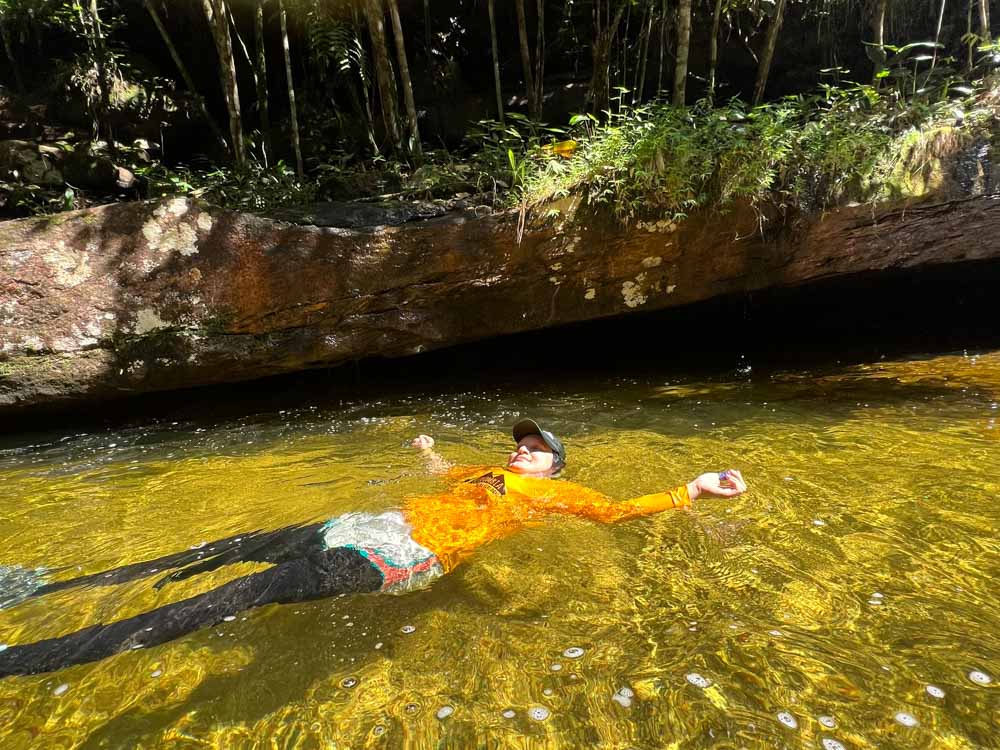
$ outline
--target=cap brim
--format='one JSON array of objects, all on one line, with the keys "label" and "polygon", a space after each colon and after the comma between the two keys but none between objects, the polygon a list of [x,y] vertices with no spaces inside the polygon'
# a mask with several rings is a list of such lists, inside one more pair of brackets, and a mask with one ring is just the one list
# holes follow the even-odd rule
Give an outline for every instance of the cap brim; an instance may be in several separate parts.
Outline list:
[{"label": "cap brim", "polygon": [[537,435],[544,439],[542,428],[533,419],[527,418],[515,424],[512,429],[512,434],[515,441],[519,443],[523,438],[529,435]]}]

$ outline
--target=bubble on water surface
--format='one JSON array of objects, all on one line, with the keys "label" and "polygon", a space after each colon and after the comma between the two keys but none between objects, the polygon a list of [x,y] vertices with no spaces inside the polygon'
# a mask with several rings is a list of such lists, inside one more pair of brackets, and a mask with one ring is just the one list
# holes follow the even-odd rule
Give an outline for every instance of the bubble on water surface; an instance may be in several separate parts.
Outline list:
[{"label": "bubble on water surface", "polygon": [[546,688],[544,689],[543,690],[543,695],[547,696],[551,696],[555,693],[554,692],[551,688]]},{"label": "bubble on water surface", "polygon": [[416,713],[419,709],[419,705],[414,703],[408,703],[404,708],[404,712],[411,714]]},{"label": "bubble on water surface", "polygon": [[895,721],[901,725],[907,727],[914,727],[919,724],[918,720],[912,715],[903,711],[895,713]]},{"label": "bubble on water surface", "polygon": [[822,715],[818,717],[819,723],[826,728],[831,729],[835,728],[836,724],[834,717],[829,715]]},{"label": "bubble on water surface", "polygon": [[826,525],[826,522],[821,519],[817,518],[812,521],[813,525],[818,527],[822,527]]},{"label": "bubble on water surface", "polygon": [[512,709],[507,709],[501,712],[501,716],[506,719],[512,719],[516,717],[516,712]]},{"label": "bubble on water surface", "polygon": [[991,676],[979,670],[973,670],[968,673],[968,679],[979,685],[989,685],[992,681]]},{"label": "bubble on water surface", "polygon": [[439,720],[443,720],[450,716],[454,713],[454,708],[448,705],[440,707],[436,713],[436,715]]},{"label": "bubble on water surface", "polygon": [[157,669],[152,672],[151,671],[150,677],[155,678],[156,678],[160,677],[163,673],[162,669]]},{"label": "bubble on water surface", "polygon": [[70,686],[66,683],[61,684],[53,690],[53,696],[60,696],[64,694],[68,691],[69,687]]},{"label": "bubble on water surface", "polygon": [[570,647],[565,649],[563,653],[564,657],[573,659],[581,657],[585,653],[583,648],[578,647]]},{"label": "bubble on water surface", "polygon": [[773,630],[768,631],[771,636],[777,637],[781,637],[784,635],[782,631],[775,629],[771,629]]},{"label": "bubble on water surface", "polygon": [[340,682],[341,686],[345,688],[349,689],[353,688],[358,685],[359,681],[356,677],[347,677]]},{"label": "bubble on water surface", "polygon": [[381,736],[386,731],[384,726],[380,725],[376,725],[372,731],[375,736]]},{"label": "bubble on water surface", "polygon": [[784,711],[777,713],[777,718],[781,724],[791,729],[797,729],[798,725],[797,719],[791,713]]},{"label": "bubble on water surface", "polygon": [[710,680],[697,673],[690,673],[686,675],[686,680],[692,685],[701,688],[708,688],[711,684]]},{"label": "bubble on water surface", "polygon": [[230,615],[223,618],[224,623],[225,622],[230,622],[235,621],[236,617],[232,615]]},{"label": "bubble on water surface", "polygon": [[550,715],[550,711],[546,707],[540,706],[532,706],[528,712],[528,716],[535,721],[545,721]]},{"label": "bubble on water surface", "polygon": [[550,671],[557,672],[562,670],[562,665],[559,663],[554,663],[550,665]]},{"label": "bubble on water surface", "polygon": [[839,741],[835,739],[831,738],[822,738],[822,745],[825,750],[845,750],[845,746]]},{"label": "bubble on water surface", "polygon": [[375,650],[380,650],[383,646],[384,645],[383,642],[377,642],[374,646]]},{"label": "bubble on water surface", "polygon": [[939,687],[935,685],[930,684],[926,686],[926,692],[932,697],[940,699],[944,698],[945,694],[944,690]]},{"label": "bubble on water surface", "polygon": [[411,625],[405,625],[400,628],[400,632],[404,634],[412,634],[416,630],[415,626]]},{"label": "bubble on water surface", "polygon": [[868,600],[868,603],[873,606],[879,606],[883,604],[884,603],[881,599],[877,599],[873,598]]}]

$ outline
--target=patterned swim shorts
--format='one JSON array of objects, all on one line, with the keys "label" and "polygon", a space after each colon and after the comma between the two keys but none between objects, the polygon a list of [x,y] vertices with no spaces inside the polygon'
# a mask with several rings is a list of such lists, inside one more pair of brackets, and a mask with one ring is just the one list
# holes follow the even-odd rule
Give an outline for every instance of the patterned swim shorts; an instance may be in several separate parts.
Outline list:
[{"label": "patterned swim shorts", "polygon": [[411,535],[412,529],[399,511],[389,511],[377,515],[360,512],[348,513],[330,520],[321,528],[320,532],[328,549],[343,547],[354,549],[365,557],[382,573],[383,579],[382,593],[402,593],[426,587],[432,580],[444,574],[443,567],[435,554],[415,541]]}]

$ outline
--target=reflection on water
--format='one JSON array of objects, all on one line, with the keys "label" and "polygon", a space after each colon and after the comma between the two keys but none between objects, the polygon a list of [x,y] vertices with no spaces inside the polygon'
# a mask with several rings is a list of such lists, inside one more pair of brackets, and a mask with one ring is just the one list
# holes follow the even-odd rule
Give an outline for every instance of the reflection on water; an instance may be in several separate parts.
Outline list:
[{"label": "reflection on water", "polygon": [[[505,429],[524,413],[550,424],[570,449],[567,478],[622,498],[671,487],[704,470],[739,465],[753,490],[735,501],[702,499],[692,512],[672,512],[611,527],[564,517],[489,546],[428,590],[400,597],[362,596],[262,608],[171,643],[46,675],[0,680],[0,747],[292,747],[923,748],[1000,747],[1000,624],[995,577],[999,572],[1000,352],[887,362],[834,369],[699,380],[628,378],[428,396],[405,395],[257,415],[219,423],[162,421],[112,432],[50,434],[0,450],[0,565],[46,569],[54,581],[155,557],[241,532],[322,519],[350,510],[382,510],[433,485],[406,441],[421,431],[437,436],[442,453],[458,463],[489,463],[509,448]],[[0,645],[29,642],[128,616],[196,593],[258,568],[245,563],[155,590],[149,581],[62,591],[0,611]]]}]

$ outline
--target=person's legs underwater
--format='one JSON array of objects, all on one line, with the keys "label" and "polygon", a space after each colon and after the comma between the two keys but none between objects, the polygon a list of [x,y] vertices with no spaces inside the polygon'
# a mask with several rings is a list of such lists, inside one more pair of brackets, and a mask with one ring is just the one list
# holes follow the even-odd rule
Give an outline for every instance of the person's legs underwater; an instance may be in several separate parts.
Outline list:
[{"label": "person's legs underwater", "polygon": [[355,549],[342,547],[325,549],[313,548],[303,557],[282,562],[264,571],[238,578],[208,592],[108,625],[98,624],[64,636],[0,650],[0,677],[41,673],[97,660],[131,649],[158,645],[204,627],[215,624],[244,610],[272,603],[290,603],[350,593],[369,593],[379,591],[383,585],[383,575],[365,556]]},{"label": "person's legs underwater", "polygon": [[297,526],[290,526],[268,532],[254,531],[232,536],[212,542],[204,542],[184,551],[71,579],[46,583],[44,577],[49,571],[32,569],[19,566],[0,566],[0,609],[10,608],[28,599],[72,588],[84,586],[108,586],[135,581],[170,569],[181,569],[156,581],[155,587],[159,588],[171,581],[182,580],[199,573],[214,570],[224,565],[239,562],[264,562],[277,563],[302,557],[312,548],[321,549],[325,548],[320,533],[322,523]]}]

